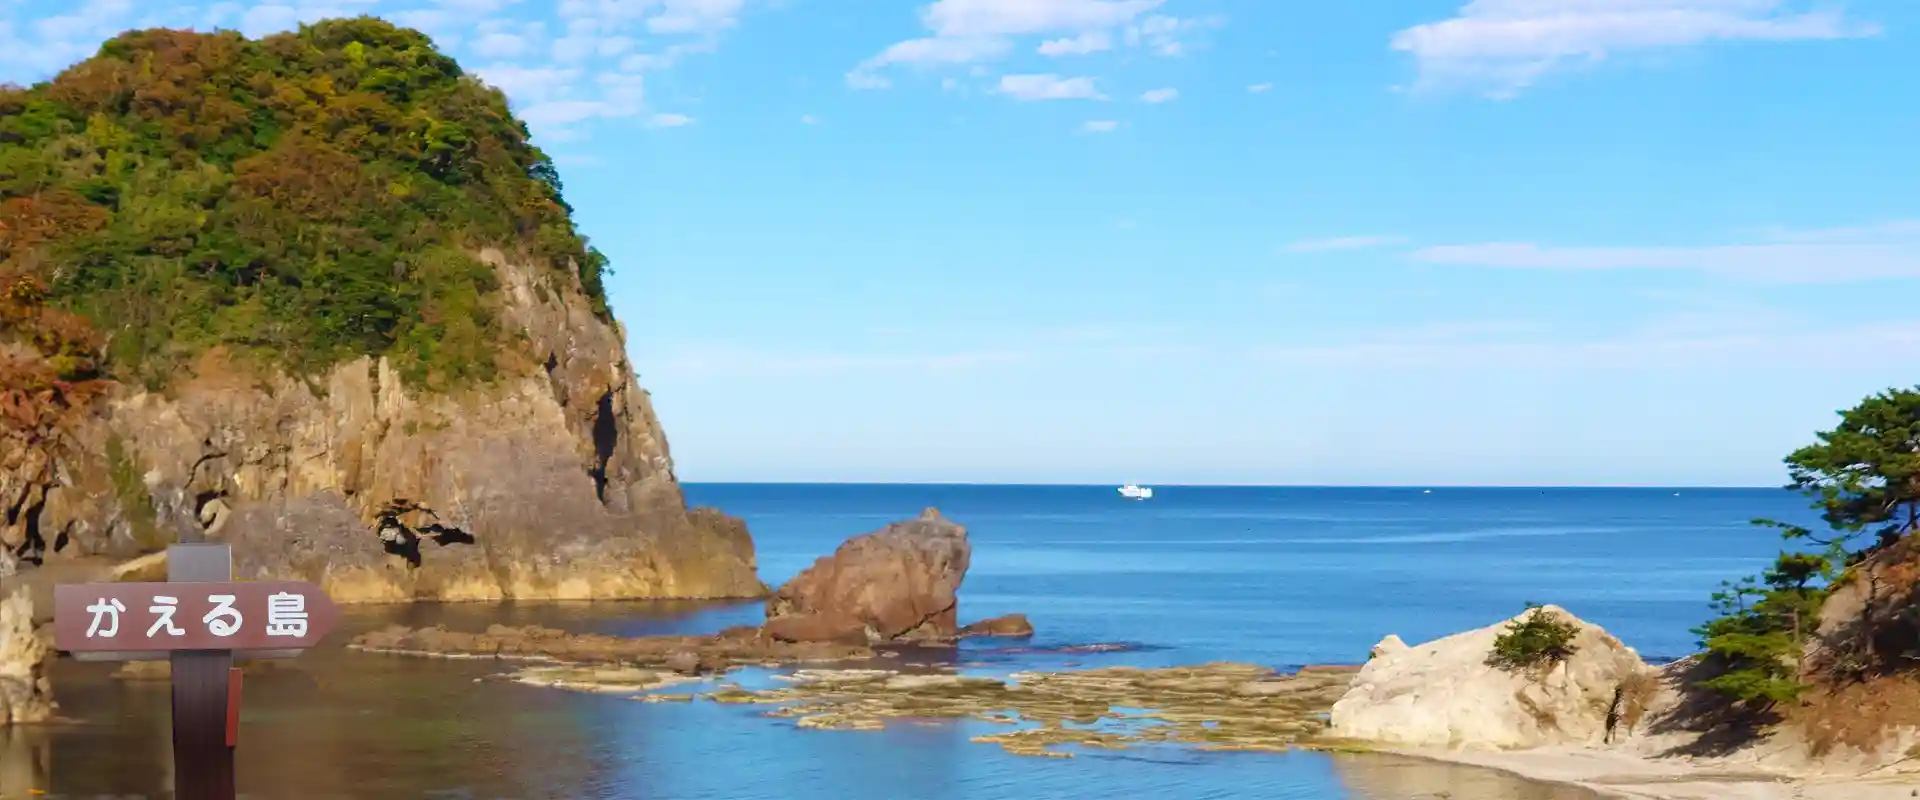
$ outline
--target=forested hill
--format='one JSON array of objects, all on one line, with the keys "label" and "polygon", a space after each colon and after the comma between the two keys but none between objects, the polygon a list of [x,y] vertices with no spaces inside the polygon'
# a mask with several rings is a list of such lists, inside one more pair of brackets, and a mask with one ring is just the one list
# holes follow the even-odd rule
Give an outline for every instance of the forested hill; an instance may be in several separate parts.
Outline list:
[{"label": "forested hill", "polygon": [[436,387],[490,376],[505,334],[490,313],[497,279],[473,254],[482,246],[503,247],[521,260],[577,272],[596,314],[608,319],[601,279],[607,263],[573,228],[554,167],[498,92],[465,73],[422,34],[371,18],[326,21],[255,41],[232,32],[135,31],[107,41],[97,55],[36,86],[0,88],[0,370],[12,386],[72,386],[97,377],[162,386],[194,357],[214,346],[301,374],[361,355],[388,355],[406,378]]}]

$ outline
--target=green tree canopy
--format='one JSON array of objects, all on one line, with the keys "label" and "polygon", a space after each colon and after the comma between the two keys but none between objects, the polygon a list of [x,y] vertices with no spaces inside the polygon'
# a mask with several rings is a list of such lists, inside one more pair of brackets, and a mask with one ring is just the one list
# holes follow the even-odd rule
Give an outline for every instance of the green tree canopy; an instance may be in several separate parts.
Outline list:
[{"label": "green tree canopy", "polygon": [[1808,538],[1822,543],[1848,546],[1862,533],[1874,537],[1869,547],[1888,544],[1920,527],[1920,390],[1898,389],[1875,394],[1851,409],[1840,412],[1841,422],[1832,430],[1817,434],[1818,443],[1798,449],[1785,459],[1792,482],[1787,486],[1808,496],[1833,533],[1823,536],[1803,527],[1768,521],[1761,522],[1781,529],[1791,538]]},{"label": "green tree canopy", "polygon": [[521,258],[576,272],[597,315],[607,315],[602,281],[607,262],[574,229],[556,171],[498,92],[467,75],[423,34],[367,17],[322,22],[254,41],[231,32],[134,31],[107,41],[97,55],[32,88],[0,87],[0,278],[29,278],[46,289],[45,303],[80,314],[102,330],[110,374],[162,385],[187,358],[216,345],[307,373],[359,355],[390,355],[409,378],[434,382],[488,377],[506,336],[492,319],[497,294],[492,270],[471,256],[480,246],[501,246]]},{"label": "green tree canopy", "polygon": [[1839,569],[1920,529],[1920,390],[1893,389],[1869,397],[1841,413],[1835,429],[1815,434],[1817,442],[1792,452],[1785,460],[1792,481],[1785,487],[1803,494],[1828,527],[1827,533],[1785,522],[1759,518],[1754,523],[1780,530],[1788,540],[1808,541],[1821,548],[1820,552],[1783,552],[1760,577],[1727,584],[1713,599],[1716,616],[1695,631],[1722,672],[1703,685],[1762,708],[1793,699],[1805,688],[1800,661],[1807,638],[1813,633],[1832,581],[1839,577]]}]

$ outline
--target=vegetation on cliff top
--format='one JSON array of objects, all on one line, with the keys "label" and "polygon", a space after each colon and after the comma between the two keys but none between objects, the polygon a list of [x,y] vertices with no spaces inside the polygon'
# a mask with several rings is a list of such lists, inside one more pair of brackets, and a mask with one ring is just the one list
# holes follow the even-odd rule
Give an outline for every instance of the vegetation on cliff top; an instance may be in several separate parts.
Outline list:
[{"label": "vegetation on cliff top", "polygon": [[[1703,685],[1740,701],[1764,708],[1794,700],[1808,687],[1804,649],[1819,623],[1821,610],[1833,586],[1850,578],[1854,568],[1920,530],[1920,389],[1884,391],[1841,413],[1835,429],[1817,434],[1817,443],[1798,449],[1785,459],[1792,481],[1787,487],[1807,496],[1828,527],[1827,533],[1773,520],[1755,520],[1756,524],[1780,530],[1788,540],[1811,543],[1815,548],[1783,553],[1761,576],[1731,583],[1713,597],[1717,616],[1697,630],[1720,673]],[[1846,666],[1860,654],[1846,653],[1829,670],[1834,678],[1848,678]],[[1872,650],[1873,619],[1854,627],[1864,636],[1858,646]],[[1876,613],[1870,604],[1862,614]]]},{"label": "vegetation on cliff top", "polygon": [[575,270],[598,315],[606,316],[602,279],[607,262],[574,230],[554,166],[508,109],[504,95],[467,75],[422,34],[365,17],[326,21],[255,41],[232,32],[136,31],[113,38],[93,57],[32,88],[0,87],[0,301],[0,370],[11,370],[4,384],[43,392],[103,377],[162,385],[194,356],[216,346],[303,374],[361,355],[388,355],[408,379],[433,385],[489,376],[505,334],[492,318],[493,271],[470,255],[481,246],[504,246],[557,271]]}]

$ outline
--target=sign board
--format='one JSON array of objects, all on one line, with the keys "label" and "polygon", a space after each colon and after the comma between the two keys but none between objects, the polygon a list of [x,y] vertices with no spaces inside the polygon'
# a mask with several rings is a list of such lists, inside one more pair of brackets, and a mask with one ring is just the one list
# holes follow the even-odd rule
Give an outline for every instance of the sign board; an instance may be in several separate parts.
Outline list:
[{"label": "sign board", "polygon": [[201,542],[199,532],[191,532],[192,540],[168,548],[168,582],[58,585],[54,589],[55,646],[81,660],[170,660],[173,701],[174,800],[236,800],[234,756],[240,725],[241,671],[233,667],[234,658],[288,658],[319,643],[339,622],[339,610],[317,586],[301,582],[232,582],[232,553],[229,545]]},{"label": "sign board", "polygon": [[317,586],[302,582],[170,582],[162,583],[104,583],[55,586],[55,647],[82,659],[90,655],[124,660],[148,654],[159,657],[177,651],[234,651],[245,657],[287,657],[318,644],[339,621],[339,610]]}]

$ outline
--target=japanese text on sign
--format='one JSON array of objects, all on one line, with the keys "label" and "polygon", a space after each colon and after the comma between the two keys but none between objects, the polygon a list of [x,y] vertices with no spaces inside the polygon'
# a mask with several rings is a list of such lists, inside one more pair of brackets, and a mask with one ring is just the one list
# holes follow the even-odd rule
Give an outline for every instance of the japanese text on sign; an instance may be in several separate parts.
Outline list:
[{"label": "japanese text on sign", "polygon": [[56,645],[62,650],[96,652],[151,652],[179,650],[294,651],[314,646],[338,622],[338,610],[315,585],[295,582],[256,582],[210,583],[171,582],[143,584],[121,583],[56,586]]},{"label": "japanese text on sign", "polygon": [[[298,638],[306,636],[308,629],[305,595],[284,592],[269,595],[265,636]],[[210,595],[206,598],[215,606],[201,618],[200,622],[211,635],[229,638],[239,632],[245,620],[240,611],[233,606],[236,600],[234,595]],[[121,614],[128,609],[119,599],[102,597],[86,607],[91,617],[86,634],[88,638],[111,638],[118,635]],[[179,599],[171,596],[154,596],[147,610],[154,618],[145,635],[151,638],[163,635],[179,637],[187,633],[175,623],[175,615],[179,608]]]}]

